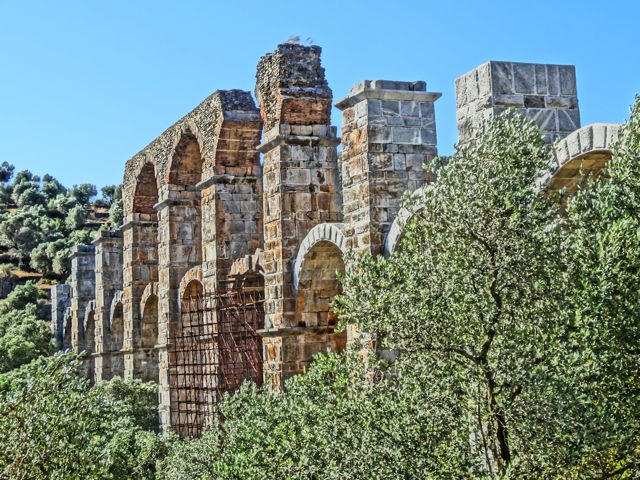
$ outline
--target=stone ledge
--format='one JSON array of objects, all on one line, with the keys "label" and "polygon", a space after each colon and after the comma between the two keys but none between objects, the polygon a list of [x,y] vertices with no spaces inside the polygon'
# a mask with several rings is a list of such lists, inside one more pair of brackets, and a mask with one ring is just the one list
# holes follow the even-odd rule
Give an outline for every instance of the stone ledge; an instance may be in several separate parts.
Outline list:
[{"label": "stone ledge", "polygon": [[276,337],[291,336],[302,335],[308,333],[334,333],[337,328],[337,325],[322,325],[324,326],[306,327],[294,327],[274,328],[258,330],[257,333],[262,337]]},{"label": "stone ledge", "polygon": [[91,245],[78,244],[73,247],[68,257],[70,259],[80,256],[86,256],[95,254],[95,246]]},{"label": "stone ledge", "polygon": [[424,84],[425,90],[427,85],[423,82],[409,82],[371,81],[365,80],[354,85],[347,96],[335,104],[338,109],[343,110],[352,106],[366,99],[395,100],[426,102],[434,102],[443,95],[438,92],[429,92],[417,90],[401,89],[388,89],[383,87],[387,85],[400,86],[403,84]]},{"label": "stone ledge", "polygon": [[240,176],[225,174],[218,174],[210,177],[196,184],[196,188],[199,192],[212,185],[217,184],[244,184],[255,183],[258,179],[257,175]]},{"label": "stone ledge", "polygon": [[308,146],[312,147],[317,146],[324,146],[335,147],[340,144],[340,138],[338,137],[298,136],[300,135],[277,135],[272,139],[263,143],[256,148],[261,153],[265,153],[279,145],[287,145]]}]

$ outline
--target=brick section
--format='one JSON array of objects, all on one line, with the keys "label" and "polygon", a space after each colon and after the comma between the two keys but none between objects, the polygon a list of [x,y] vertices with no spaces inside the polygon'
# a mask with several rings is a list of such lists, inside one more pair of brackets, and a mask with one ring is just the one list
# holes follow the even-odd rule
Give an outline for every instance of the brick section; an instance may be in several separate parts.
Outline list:
[{"label": "brick section", "polygon": [[205,172],[203,179],[198,185],[201,197],[203,222],[202,227],[204,261],[203,266],[203,282],[206,289],[210,291],[215,290],[219,281],[226,280],[234,259],[250,254],[261,246],[262,234],[262,183],[259,153],[256,148],[260,142],[261,134],[261,122],[259,112],[249,92],[234,90],[219,93],[220,123],[216,129],[218,137],[214,154],[214,168],[211,173]]},{"label": "brick section", "polygon": [[275,51],[264,56],[260,60],[257,70],[256,97],[261,108],[260,112],[266,133],[281,124],[306,126],[317,125],[330,125],[330,120],[332,93],[325,78],[325,73],[320,60],[321,48],[317,46],[304,46],[296,44],[280,44]]},{"label": "brick section", "polygon": [[580,116],[578,104],[575,67],[570,65],[532,64],[527,63],[489,61],[455,80],[457,114],[459,141],[463,143],[471,140],[473,128],[477,127],[481,122],[512,108],[522,112],[525,116],[535,121],[540,128],[547,142],[552,143],[580,127]]},{"label": "brick section", "polygon": [[301,242],[310,230],[320,223],[341,221],[341,202],[338,181],[337,140],[335,127],[330,127],[330,112],[332,93],[326,81],[320,61],[321,48],[286,44],[261,58],[257,71],[256,93],[265,130],[263,144],[257,148],[264,154],[263,178],[264,192],[264,214],[265,326],[265,381],[278,389],[285,378],[300,370],[302,359],[299,352],[287,349],[291,341],[283,342],[279,337],[293,327],[300,342],[308,335],[315,335],[312,329],[298,328],[292,266]]},{"label": "brick section", "polygon": [[349,226],[346,234],[355,250],[377,254],[382,252],[384,238],[401,206],[403,193],[408,190],[415,190],[434,178],[424,170],[423,165],[437,155],[437,145],[434,103],[442,94],[427,92],[425,81],[411,82],[367,80],[355,84],[347,97],[335,105],[343,111],[342,145],[343,149],[342,174],[344,223]]}]

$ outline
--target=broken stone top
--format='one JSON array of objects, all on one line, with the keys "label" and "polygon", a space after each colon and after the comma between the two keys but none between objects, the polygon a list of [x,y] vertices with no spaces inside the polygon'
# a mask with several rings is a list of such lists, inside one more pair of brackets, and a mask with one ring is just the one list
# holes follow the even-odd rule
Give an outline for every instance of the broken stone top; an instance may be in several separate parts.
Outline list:
[{"label": "broken stone top", "polygon": [[321,64],[321,48],[317,46],[306,46],[295,44],[280,44],[274,52],[264,55],[260,60],[258,66],[258,84],[261,77],[267,74],[279,89],[288,89],[293,92],[300,91],[310,91],[318,95],[331,95],[331,91],[325,78],[325,71]]},{"label": "broken stone top", "polygon": [[442,93],[426,92],[427,86],[425,81],[415,81],[411,82],[401,81],[377,80],[363,80],[353,85],[347,97],[337,103],[336,107],[342,110],[348,108],[365,99],[398,100],[402,100],[426,102],[432,102],[438,99]]},{"label": "broken stone top", "polygon": [[306,46],[295,44],[280,44],[274,52],[267,54],[260,59],[257,69],[255,95],[260,106],[265,132],[280,124],[303,125],[323,124],[329,126],[332,94],[325,77],[325,72],[320,60],[321,48],[317,46]]},{"label": "broken stone top", "polygon": [[218,97],[223,116],[226,118],[232,119],[239,116],[244,117],[252,117],[257,116],[258,110],[250,93],[250,92],[237,89],[231,90],[217,90],[213,95]]}]

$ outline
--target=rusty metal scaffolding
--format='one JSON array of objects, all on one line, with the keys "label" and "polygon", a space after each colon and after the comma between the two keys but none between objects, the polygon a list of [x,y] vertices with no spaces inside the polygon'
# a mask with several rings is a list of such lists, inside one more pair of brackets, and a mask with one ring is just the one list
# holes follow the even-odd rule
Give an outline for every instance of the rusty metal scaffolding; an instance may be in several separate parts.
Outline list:
[{"label": "rusty metal scaffolding", "polygon": [[260,286],[253,286],[236,282],[224,286],[221,291],[184,298],[181,304],[180,322],[168,343],[169,377],[171,408],[171,426],[181,436],[197,437],[201,435],[204,428],[211,422],[216,407],[225,392],[234,392],[246,380],[262,384],[262,343],[257,331],[264,327],[264,289]]}]

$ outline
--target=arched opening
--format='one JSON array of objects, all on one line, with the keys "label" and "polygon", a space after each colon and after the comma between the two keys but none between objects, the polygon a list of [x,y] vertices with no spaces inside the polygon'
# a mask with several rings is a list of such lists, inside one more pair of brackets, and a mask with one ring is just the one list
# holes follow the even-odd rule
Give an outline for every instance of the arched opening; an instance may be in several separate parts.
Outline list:
[{"label": "arched opening", "polygon": [[314,354],[330,351],[337,352],[343,350],[346,344],[347,336],[346,332],[335,332],[335,328],[338,318],[331,308],[331,301],[342,291],[337,274],[344,274],[345,266],[340,248],[330,241],[323,240],[314,244],[305,254],[300,267],[296,301],[296,321],[298,326],[308,328],[304,342],[305,348],[300,350],[300,357],[297,361],[298,368],[303,368],[310,363]]},{"label": "arched opening", "polygon": [[212,340],[212,318],[213,314],[211,305],[205,306],[203,297],[204,289],[200,281],[195,279],[188,282],[182,293],[180,304],[179,320],[177,325],[172,325],[168,344],[171,426],[182,435],[192,429],[198,430],[204,427],[205,421],[203,414],[207,405],[211,404],[210,385],[213,380],[213,371],[209,365],[216,354],[216,346]]},{"label": "arched opening", "polygon": [[89,354],[95,353],[95,310],[88,310],[86,313],[86,318],[84,324],[84,350]]},{"label": "arched opening", "polygon": [[579,156],[569,161],[560,167],[553,175],[550,180],[548,188],[553,191],[559,191],[564,188],[570,193],[574,193],[578,185],[585,177],[585,175],[591,175],[592,178],[597,178],[603,168],[612,156],[611,152],[605,151],[599,152],[592,152],[588,154]]},{"label": "arched opening", "polygon": [[94,309],[89,309],[88,306],[85,315],[83,334],[83,349],[87,354],[87,358],[85,359],[84,368],[86,378],[93,383],[95,380],[95,359],[93,355],[95,352],[95,313]]},{"label": "arched opening", "polygon": [[140,347],[136,353],[136,371],[134,375],[136,378],[140,378],[146,381],[153,381],[158,382],[158,353],[156,349],[156,345],[158,341],[158,298],[154,293],[147,298],[142,311],[142,319],[140,343]]},{"label": "arched opening", "polygon": [[169,174],[169,184],[188,186],[194,186],[201,180],[202,170],[202,162],[199,144],[195,136],[189,132],[184,132],[174,151]]},{"label": "arched opening", "polygon": [[72,334],[71,336],[72,328],[72,317],[71,312],[69,308],[67,308],[64,313],[63,330],[63,340],[62,349],[65,350],[70,349],[72,345]]},{"label": "arched opening", "polygon": [[149,215],[151,220],[157,220],[157,213],[154,207],[158,202],[158,193],[157,182],[154,165],[150,162],[145,163],[137,177],[133,201],[133,213]]},{"label": "arched opening", "polygon": [[173,225],[170,229],[170,241],[174,251],[173,262],[179,270],[176,280],[178,281],[188,270],[202,262],[202,244],[200,195],[196,185],[201,181],[202,173],[202,161],[199,145],[194,135],[185,132],[176,147],[171,161],[169,173],[169,188],[176,193],[172,196],[177,200],[171,204],[170,218]]},{"label": "arched opening", "polygon": [[124,355],[122,351],[124,338],[124,329],[123,306],[121,302],[117,302],[113,310],[110,326],[110,348],[109,348],[111,360],[111,375],[124,377]]},{"label": "arched opening", "polygon": [[334,244],[328,241],[319,241],[305,255],[299,276],[296,303],[296,319],[299,326],[311,327],[333,325],[337,324],[337,316],[331,310],[330,305],[335,296],[342,292],[337,276],[346,272],[341,250]]},{"label": "arched opening", "polygon": [[191,280],[187,285],[185,289],[182,297],[182,301],[188,301],[193,298],[202,297],[204,290],[202,283],[198,280]]}]

